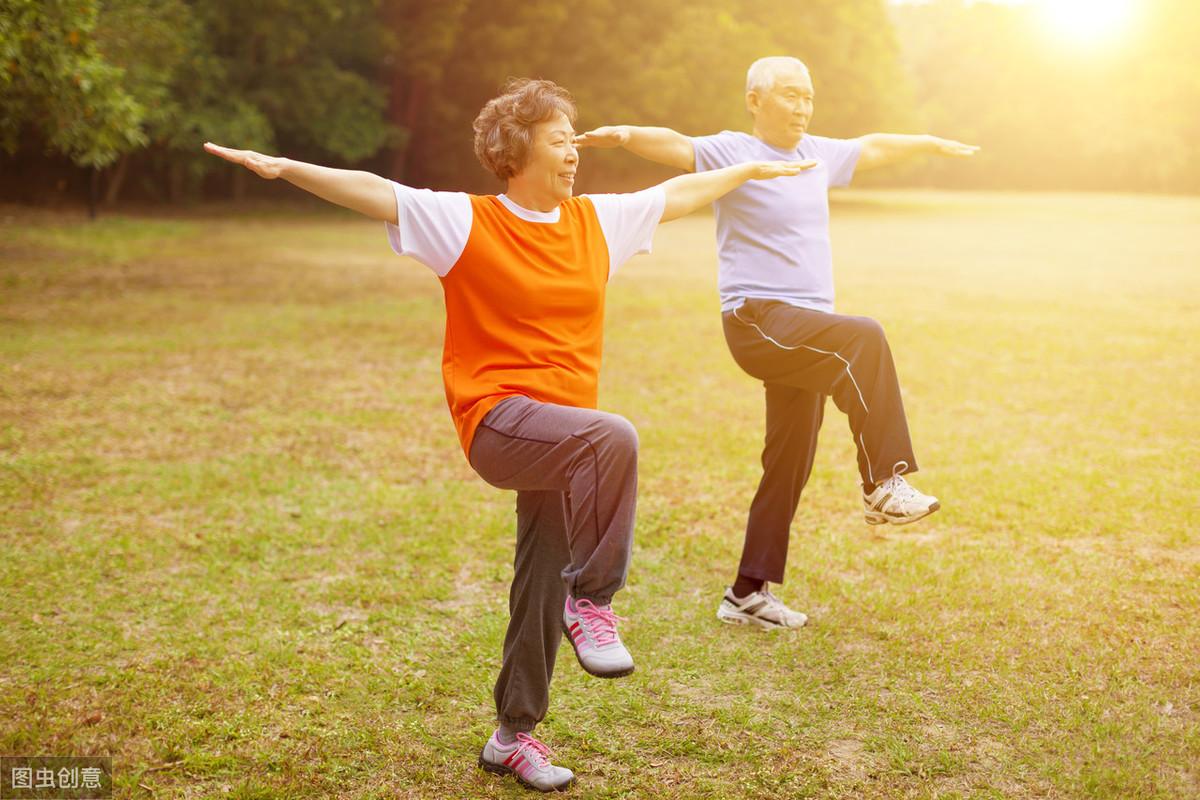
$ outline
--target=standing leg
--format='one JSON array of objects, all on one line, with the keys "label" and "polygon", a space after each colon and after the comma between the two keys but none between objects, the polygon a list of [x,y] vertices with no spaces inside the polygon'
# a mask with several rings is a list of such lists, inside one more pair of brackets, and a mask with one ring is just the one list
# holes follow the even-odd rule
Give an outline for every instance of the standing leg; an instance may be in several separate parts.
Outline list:
[{"label": "standing leg", "polygon": [[825,396],[811,391],[767,382],[765,386],[766,404],[766,439],[762,455],[763,475],[750,508],[745,541],[738,574],[762,582],[782,583],[787,557],[790,528],[802,491],[812,470],[818,435],[822,420]]},{"label": "standing leg", "polygon": [[561,616],[565,593],[560,571],[569,561],[563,496],[561,492],[528,490],[517,493],[517,538],[513,580],[510,592],[510,619],[503,650],[503,665],[494,689],[499,726],[480,752],[479,763],[484,770],[501,775],[514,774],[521,783],[541,791],[563,790],[575,780],[571,770],[550,763],[548,749],[529,734],[545,716],[549,701],[549,688],[561,635]]},{"label": "standing leg", "polygon": [[517,533],[514,575],[509,598],[510,620],[503,647],[503,664],[494,691],[498,721],[509,730],[528,732],[545,717],[549,700],[549,687],[561,638],[561,617],[567,591],[560,575],[570,561],[563,492],[524,490],[517,493]]}]

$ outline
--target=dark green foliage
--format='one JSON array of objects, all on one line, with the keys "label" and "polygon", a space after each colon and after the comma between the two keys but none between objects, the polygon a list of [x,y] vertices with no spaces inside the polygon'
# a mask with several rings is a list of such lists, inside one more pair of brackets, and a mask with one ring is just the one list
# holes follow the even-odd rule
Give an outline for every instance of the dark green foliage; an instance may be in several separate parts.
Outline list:
[{"label": "dark green foliage", "polygon": [[146,108],[122,87],[124,71],[102,56],[96,43],[97,3],[60,0],[0,0],[0,147],[11,154],[17,150],[24,132],[29,128],[47,151],[67,156],[80,166],[103,167],[116,159],[120,153],[147,143],[142,127]]},{"label": "dark green foliage", "polygon": [[185,194],[208,171],[220,167],[198,147],[207,139],[260,150],[285,149],[298,157],[348,163],[375,154],[395,133],[385,118],[387,91],[377,80],[392,39],[379,23],[377,3],[370,0],[244,2],[225,0],[190,3],[183,0],[118,0],[44,3],[0,0],[0,144],[11,154],[31,139],[83,166],[103,167],[132,152],[139,152],[155,171],[168,178],[171,197]]}]

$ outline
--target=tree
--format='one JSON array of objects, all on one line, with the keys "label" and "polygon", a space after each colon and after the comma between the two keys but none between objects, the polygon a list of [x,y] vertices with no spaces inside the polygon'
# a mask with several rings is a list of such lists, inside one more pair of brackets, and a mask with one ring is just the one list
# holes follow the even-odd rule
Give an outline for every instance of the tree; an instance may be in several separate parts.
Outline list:
[{"label": "tree", "polygon": [[[383,117],[387,91],[373,81],[392,40],[378,23],[376,3],[370,0],[274,0],[246,3],[239,0],[212,0],[198,5],[175,0],[111,0],[105,5],[102,47],[131,74],[130,90],[151,110],[145,125],[151,146],[146,156],[167,178],[168,194],[175,199],[193,192],[207,172],[222,168],[200,152],[199,145],[207,140],[239,143],[239,147],[264,150],[282,149],[298,157],[326,161],[353,162],[372,155],[389,142],[394,132]],[[245,176],[233,170],[230,183],[235,196],[241,193]]]},{"label": "tree", "polygon": [[124,71],[101,55],[93,35],[98,15],[98,2],[55,0],[0,0],[0,147],[13,155],[27,135],[35,137],[49,152],[66,156],[79,166],[95,168],[107,166],[125,152],[144,145],[147,139],[141,127],[146,109],[122,87]]},{"label": "tree", "polygon": [[[110,166],[107,197],[115,202],[131,162],[174,200],[195,192],[206,174],[220,167],[200,152],[199,145],[208,139],[264,150],[281,148],[300,158],[349,163],[369,157],[397,138],[384,116],[388,89],[378,83],[380,68],[395,40],[380,22],[378,0],[207,0],[202,4],[179,0],[0,0],[0,147],[10,154],[35,149],[66,156],[79,166],[98,168]],[[236,195],[241,184],[239,172],[230,178]]]},{"label": "tree", "polygon": [[[813,70],[819,92],[830,90],[819,106],[817,128],[832,135],[856,133],[902,119],[905,82],[897,58],[897,48],[882,0],[809,0],[803,3],[769,4],[748,0],[641,0],[637,5],[609,0],[528,0],[524,2],[469,0],[453,29],[453,39],[443,66],[432,79],[423,115],[413,121],[409,180],[418,184],[478,188],[491,185],[471,157],[471,119],[509,76],[547,77],[569,88],[578,101],[584,127],[617,122],[670,125],[692,135],[745,126],[744,74],[751,61],[763,55],[790,54],[804,59]],[[662,175],[661,170],[619,155],[588,153],[588,160],[603,165],[607,186],[617,188]]]},{"label": "tree", "polygon": [[404,180],[409,172],[410,142],[425,107],[433,99],[432,90],[441,80],[452,49],[461,32],[467,0],[444,0],[438,3],[430,3],[423,0],[384,0],[380,18],[395,37],[394,45],[382,62],[381,82],[390,88],[387,117],[397,130],[386,171],[395,179]]},{"label": "tree", "polygon": [[236,92],[223,91],[224,65],[213,53],[202,21],[185,0],[106,0],[99,14],[95,30],[96,45],[109,61],[124,70],[123,87],[143,109],[141,128],[145,136],[146,148],[123,153],[109,177],[105,200],[108,205],[116,202],[132,159],[138,154],[167,178],[168,195],[175,200],[185,194],[187,184],[196,182],[211,165],[193,154],[199,143],[209,138],[245,142],[247,147],[268,149],[273,143],[273,130],[262,111],[238,97]]}]

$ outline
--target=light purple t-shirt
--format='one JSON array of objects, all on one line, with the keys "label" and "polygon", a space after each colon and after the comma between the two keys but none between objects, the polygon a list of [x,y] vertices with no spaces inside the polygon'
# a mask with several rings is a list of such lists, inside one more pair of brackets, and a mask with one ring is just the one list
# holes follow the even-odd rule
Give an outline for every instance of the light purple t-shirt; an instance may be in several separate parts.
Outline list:
[{"label": "light purple t-shirt", "polygon": [[826,312],[834,311],[834,290],[829,225],[828,189],[850,183],[861,148],[859,141],[804,135],[796,150],[779,150],[748,133],[725,131],[715,135],[693,138],[696,172],[721,168],[748,161],[815,159],[819,165],[798,175],[765,180],[750,181],[714,202],[719,250],[719,288],[722,312],[739,307],[746,298],[765,298]]}]

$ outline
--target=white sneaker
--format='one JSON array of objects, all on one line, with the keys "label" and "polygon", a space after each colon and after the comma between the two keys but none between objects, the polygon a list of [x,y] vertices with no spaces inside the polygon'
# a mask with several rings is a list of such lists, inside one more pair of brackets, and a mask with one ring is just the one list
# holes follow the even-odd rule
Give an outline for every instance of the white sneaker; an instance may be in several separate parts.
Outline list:
[{"label": "white sneaker", "polygon": [[763,589],[751,593],[743,598],[736,597],[731,589],[727,589],[717,612],[717,618],[724,622],[732,624],[753,624],[766,629],[799,628],[804,626],[808,619],[805,614],[791,609],[766,589],[765,584]]},{"label": "white sneaker", "polygon": [[597,606],[587,599],[576,600],[568,595],[564,608],[563,628],[575,651],[578,661],[585,671],[594,676],[604,678],[616,678],[631,674],[634,670],[634,663],[631,655],[620,640],[617,630],[617,623],[622,619],[613,613],[610,605]]},{"label": "white sneaker", "polygon": [[910,523],[923,518],[936,511],[941,507],[936,497],[923,494],[913,487],[900,475],[895,475],[876,487],[872,493],[863,495],[866,523],[873,525],[890,523],[896,525]]},{"label": "white sneaker", "polygon": [[481,752],[478,763],[485,771],[500,775],[512,774],[522,786],[542,792],[564,791],[574,782],[574,775],[571,770],[551,764],[549,747],[526,733],[518,733],[514,742],[508,745],[501,744],[497,737],[498,731],[491,736]]}]

